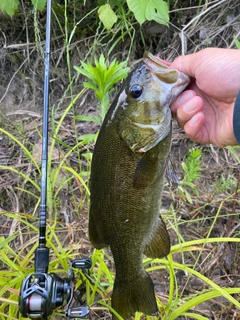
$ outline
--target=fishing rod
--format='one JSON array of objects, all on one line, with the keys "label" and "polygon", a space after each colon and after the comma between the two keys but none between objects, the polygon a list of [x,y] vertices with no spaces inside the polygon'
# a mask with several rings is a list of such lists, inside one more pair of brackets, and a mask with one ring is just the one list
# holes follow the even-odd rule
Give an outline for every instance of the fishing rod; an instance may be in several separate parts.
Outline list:
[{"label": "fishing rod", "polygon": [[50,41],[51,19],[51,0],[47,0],[46,42],[45,57],[44,99],[43,104],[43,118],[42,151],[42,158],[41,165],[42,169],[41,184],[41,199],[39,211],[39,235],[38,246],[35,251],[34,268],[35,273],[26,276],[22,283],[19,298],[19,310],[23,317],[27,317],[31,319],[38,319],[47,320],[55,309],[66,304],[65,311],[66,317],[73,318],[86,318],[89,313],[89,309],[82,306],[69,308],[73,300],[74,288],[74,273],[73,268],[88,270],[91,266],[91,261],[89,258],[73,260],[68,271],[68,276],[65,278],[60,278],[56,273],[48,273],[50,249],[47,246],[46,228],[47,212],[47,174],[48,152],[48,120],[49,98],[50,53]]}]

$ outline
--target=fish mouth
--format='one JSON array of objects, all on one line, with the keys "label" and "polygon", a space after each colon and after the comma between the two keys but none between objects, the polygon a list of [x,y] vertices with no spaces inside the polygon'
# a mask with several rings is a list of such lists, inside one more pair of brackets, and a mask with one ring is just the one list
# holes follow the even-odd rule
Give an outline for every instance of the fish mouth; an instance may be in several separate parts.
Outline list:
[{"label": "fish mouth", "polygon": [[167,68],[169,67],[165,64],[150,52],[148,51],[147,50],[144,54],[144,59],[148,59],[155,63],[157,65],[163,68]]},{"label": "fish mouth", "polygon": [[163,83],[172,87],[171,94],[172,92],[171,103],[176,99],[176,98],[187,86],[190,82],[191,78],[187,75],[179,71],[168,66],[162,62],[156,57],[151,53],[147,51],[147,52],[144,53],[144,62],[148,67],[151,73],[152,73]]}]

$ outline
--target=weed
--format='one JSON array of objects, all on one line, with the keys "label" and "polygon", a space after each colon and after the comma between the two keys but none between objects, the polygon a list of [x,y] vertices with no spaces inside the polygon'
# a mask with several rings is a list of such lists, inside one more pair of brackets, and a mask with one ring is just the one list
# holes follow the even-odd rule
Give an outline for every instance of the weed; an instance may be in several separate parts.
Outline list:
[{"label": "weed", "polygon": [[240,163],[240,146],[228,146],[227,148],[232,155],[235,160],[236,160],[239,165]]},{"label": "weed", "polygon": [[235,35],[234,37],[234,41],[238,49],[240,49],[240,42],[236,37]]},{"label": "weed", "polygon": [[84,82],[84,87],[93,89],[97,97],[100,102],[100,109],[101,119],[95,117],[94,119],[86,118],[86,116],[76,116],[76,119],[81,120],[94,121],[94,120],[98,123],[102,122],[109,106],[109,100],[111,91],[114,89],[114,84],[118,82],[126,77],[129,69],[126,65],[126,61],[119,63],[115,58],[110,64],[106,58],[101,54],[98,60],[95,56],[95,67],[89,62],[87,63],[81,62],[82,67],[75,67],[76,71],[87,77],[91,81]]},{"label": "weed", "polygon": [[194,183],[195,181],[199,179],[201,170],[201,155],[202,153],[200,149],[196,148],[191,148],[186,158],[186,162],[182,162],[182,168],[184,172],[184,175],[183,180],[180,181],[179,186],[179,193],[184,196],[185,196],[188,202],[192,204],[193,202],[191,195],[190,197],[189,189],[193,191],[196,195],[198,195],[198,191]]},{"label": "weed", "polygon": [[216,193],[225,193],[230,194],[234,192],[236,187],[236,180],[234,177],[223,172],[220,177],[217,181],[213,186],[213,190],[214,189]]}]

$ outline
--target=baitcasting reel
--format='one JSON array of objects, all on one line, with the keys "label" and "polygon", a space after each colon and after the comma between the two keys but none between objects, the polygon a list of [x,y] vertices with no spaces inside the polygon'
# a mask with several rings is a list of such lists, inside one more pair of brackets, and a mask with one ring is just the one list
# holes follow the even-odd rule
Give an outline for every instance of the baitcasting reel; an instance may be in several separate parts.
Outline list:
[{"label": "baitcasting reel", "polygon": [[46,320],[56,308],[61,306],[65,303],[66,317],[73,318],[86,318],[89,313],[89,309],[82,306],[70,308],[70,305],[73,299],[74,287],[74,273],[72,268],[76,268],[84,270],[91,268],[91,260],[87,258],[85,259],[79,259],[72,261],[71,265],[68,271],[68,277],[63,279],[56,274],[52,273],[48,273],[38,272],[28,275],[24,280],[21,287],[19,301],[19,310],[23,317],[27,317],[31,319],[39,319]]}]

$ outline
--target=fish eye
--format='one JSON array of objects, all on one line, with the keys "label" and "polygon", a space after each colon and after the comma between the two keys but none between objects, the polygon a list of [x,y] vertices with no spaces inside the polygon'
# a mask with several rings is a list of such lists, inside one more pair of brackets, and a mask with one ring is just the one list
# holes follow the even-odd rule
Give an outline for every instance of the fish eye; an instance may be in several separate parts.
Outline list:
[{"label": "fish eye", "polygon": [[133,98],[137,98],[141,95],[143,90],[142,86],[138,85],[133,85],[130,90],[131,91],[131,95]]}]

